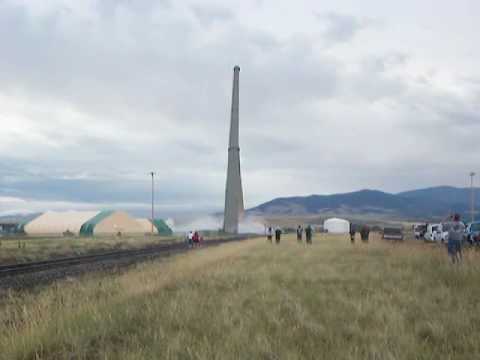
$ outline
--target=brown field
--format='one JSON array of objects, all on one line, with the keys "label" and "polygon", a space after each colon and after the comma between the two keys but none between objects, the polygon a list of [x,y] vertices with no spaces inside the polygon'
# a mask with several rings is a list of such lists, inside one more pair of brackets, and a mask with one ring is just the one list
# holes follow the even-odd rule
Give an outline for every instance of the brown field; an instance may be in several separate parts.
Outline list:
[{"label": "brown field", "polygon": [[[43,260],[67,256],[83,255],[108,251],[133,249],[151,246],[169,242],[185,241],[182,236],[159,236],[139,235],[133,236],[125,235],[121,237],[113,236],[85,237],[22,237],[6,239],[0,238],[0,265]],[[205,241],[226,236],[215,235],[205,237]]]},{"label": "brown field", "polygon": [[316,235],[313,246],[298,244],[290,235],[277,246],[258,239],[190,252],[163,261],[145,264],[117,276],[95,275],[45,288],[38,293],[13,293],[0,302],[0,348],[4,359],[473,359],[480,358],[480,255],[474,251],[468,251],[461,267],[449,264],[444,248],[419,242],[391,243],[375,238],[368,244],[357,243],[352,246],[345,236]]},{"label": "brown field", "polygon": [[45,238],[25,237],[6,239],[0,239],[0,264],[6,264],[22,262],[42,260],[64,256],[80,255],[104,251],[136,248],[161,243],[167,241],[174,241],[179,239],[174,237],[146,236],[124,236],[122,237],[111,236],[107,237],[47,237]]}]

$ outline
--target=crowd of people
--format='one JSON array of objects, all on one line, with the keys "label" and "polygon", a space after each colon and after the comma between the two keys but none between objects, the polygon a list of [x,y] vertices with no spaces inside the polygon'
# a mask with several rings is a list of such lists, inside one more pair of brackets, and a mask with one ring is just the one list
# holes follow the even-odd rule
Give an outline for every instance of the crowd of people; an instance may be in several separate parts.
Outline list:
[{"label": "crowd of people", "polygon": [[[366,224],[360,227],[351,224],[349,232],[351,243],[354,244],[355,240],[356,232],[359,232],[362,242],[367,243],[369,239],[370,231],[370,227]],[[297,242],[302,243],[305,236],[305,244],[312,244],[312,240],[314,231],[313,227],[310,225],[303,227],[302,225],[298,225],[296,232]],[[274,227],[270,226],[266,228],[266,232],[267,240],[272,243],[274,239],[276,244],[280,243],[283,232],[280,227]]]},{"label": "crowd of people", "polygon": [[[305,240],[306,244],[312,244],[313,230],[312,226],[308,225],[304,228],[300,225],[296,228],[297,240],[301,244],[303,241],[303,235],[305,232]],[[279,244],[281,240],[281,236],[283,232],[281,228],[277,226],[278,227],[272,228],[270,225],[266,230],[267,240],[273,243],[273,237],[275,237],[275,244]]]},{"label": "crowd of people", "polygon": [[[448,222],[445,222],[446,228],[448,228],[447,252],[453,264],[460,264],[463,258],[462,251],[462,242],[464,238],[465,229],[465,225],[460,219],[460,214],[454,214],[448,218]],[[354,244],[355,242],[356,233],[359,232],[362,242],[367,243],[369,239],[370,231],[370,227],[365,224],[361,226],[350,224],[349,234],[351,243]],[[313,237],[314,229],[310,224],[305,227],[298,225],[296,232],[297,243],[303,243],[304,235],[305,233],[305,243],[311,245]],[[283,232],[281,228],[269,226],[266,231],[267,240],[272,244],[275,239],[275,244],[280,244]],[[186,235],[186,241],[189,247],[197,247],[202,245],[204,240],[200,233],[197,231],[189,231]]]}]

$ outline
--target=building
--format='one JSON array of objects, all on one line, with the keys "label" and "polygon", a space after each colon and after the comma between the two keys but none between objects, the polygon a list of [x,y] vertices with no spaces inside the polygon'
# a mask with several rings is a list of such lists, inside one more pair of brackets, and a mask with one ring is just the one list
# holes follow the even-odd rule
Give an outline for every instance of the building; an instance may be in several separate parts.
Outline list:
[{"label": "building", "polygon": [[74,235],[79,235],[82,225],[89,220],[94,217],[100,212],[96,211],[67,211],[65,212],[49,211],[40,215],[22,226],[22,229],[25,234],[35,236],[50,236],[55,235],[60,236],[69,234]]},{"label": "building", "polygon": [[[148,234],[150,234],[152,231],[152,221],[151,223],[150,219],[142,218],[138,218],[135,220],[139,223],[143,230],[143,233]],[[158,232],[154,225],[153,227],[153,232],[154,234],[158,234]]]},{"label": "building", "polygon": [[80,231],[80,235],[86,236],[105,235],[114,235],[137,234],[144,234],[142,225],[134,218],[122,211],[102,211],[82,224]]},{"label": "building", "polygon": [[171,227],[166,223],[168,222],[162,219],[155,219],[154,221],[154,225],[157,230],[159,235],[168,236],[169,236],[173,235],[173,231]]},{"label": "building", "polygon": [[350,225],[349,221],[343,219],[335,218],[331,218],[326,220],[325,219],[323,226],[324,231],[334,234],[348,234],[350,229]]},{"label": "building", "polygon": [[[145,234],[145,224],[143,224],[123,211],[68,211],[64,212],[50,211],[41,214],[36,217],[17,225],[17,232],[32,236],[64,236],[68,235],[81,236],[138,234]],[[155,224],[156,233],[164,234],[166,230],[162,228],[162,232],[159,231],[163,222],[162,220],[158,220],[158,224]],[[172,231],[167,226],[168,230]]]},{"label": "building", "polygon": [[[157,234],[165,236],[170,236],[174,233],[173,232],[169,225],[164,220],[160,219],[155,219],[153,223],[153,230],[154,234]],[[141,226],[142,226],[143,232],[146,234],[150,234],[152,231],[152,223],[150,219],[142,218],[136,219]]]}]

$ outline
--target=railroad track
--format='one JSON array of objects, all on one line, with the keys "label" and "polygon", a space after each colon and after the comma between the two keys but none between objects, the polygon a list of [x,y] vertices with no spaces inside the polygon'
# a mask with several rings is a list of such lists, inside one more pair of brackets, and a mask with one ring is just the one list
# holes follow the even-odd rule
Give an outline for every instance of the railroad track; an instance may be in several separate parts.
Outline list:
[{"label": "railroad track", "polygon": [[[192,250],[183,242],[177,242],[160,245],[152,246],[146,248],[127,250],[114,251],[102,253],[69,257],[60,258],[49,260],[34,262],[22,263],[0,266],[0,278],[12,277],[18,275],[28,273],[33,273],[42,271],[68,267],[78,265],[102,262],[112,260],[139,257],[151,257]],[[240,236],[233,238],[209,240],[205,241],[200,248],[209,247],[232,241],[240,241],[252,238],[249,236]]]}]

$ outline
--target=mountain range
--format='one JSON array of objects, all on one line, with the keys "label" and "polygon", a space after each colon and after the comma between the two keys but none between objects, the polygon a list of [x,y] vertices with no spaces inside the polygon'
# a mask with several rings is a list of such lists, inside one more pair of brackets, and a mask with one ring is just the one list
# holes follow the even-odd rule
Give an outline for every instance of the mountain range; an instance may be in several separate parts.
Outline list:
[{"label": "mountain range", "polygon": [[[302,216],[307,215],[380,217],[385,218],[411,220],[429,220],[443,218],[454,212],[459,213],[464,217],[470,218],[471,189],[446,186],[440,186],[403,192],[394,194],[375,190],[362,190],[348,193],[327,195],[318,195],[287,197],[277,198],[262,204],[247,211],[248,215],[265,216]],[[476,208],[480,208],[480,195],[476,200]],[[478,193],[478,188],[474,190]]]}]

